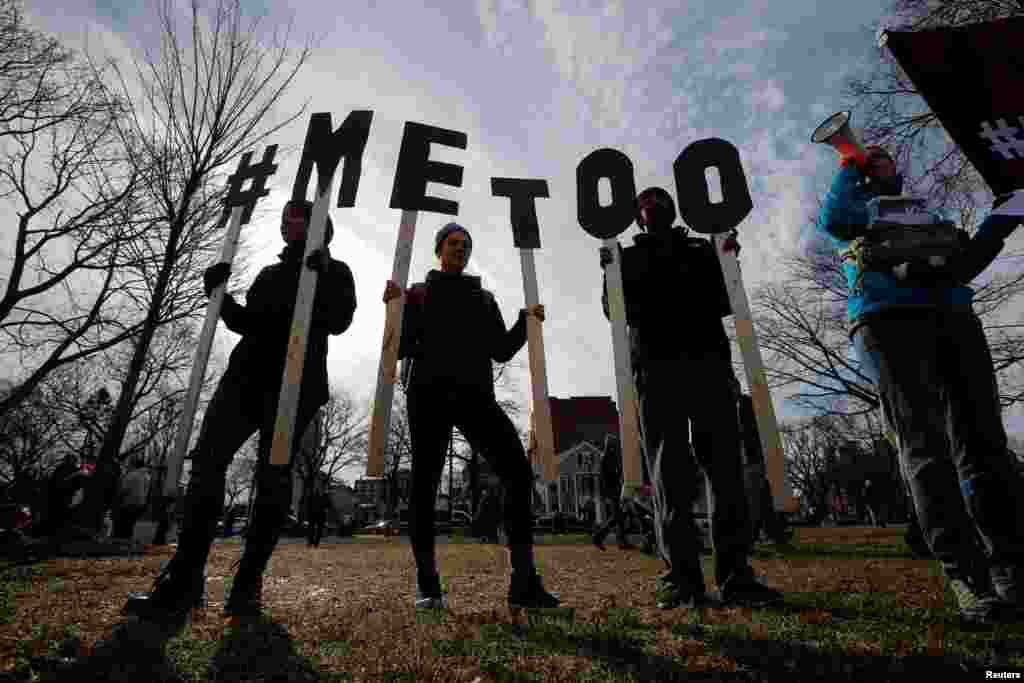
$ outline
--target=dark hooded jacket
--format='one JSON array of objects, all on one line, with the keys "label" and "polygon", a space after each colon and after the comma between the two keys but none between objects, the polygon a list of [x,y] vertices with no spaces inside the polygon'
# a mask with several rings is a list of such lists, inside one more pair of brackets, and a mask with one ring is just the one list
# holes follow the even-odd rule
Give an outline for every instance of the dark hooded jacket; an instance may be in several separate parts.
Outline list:
[{"label": "dark hooded jacket", "polygon": [[[304,244],[288,245],[279,257],[282,262],[262,268],[247,292],[245,306],[240,305],[230,296],[225,297],[221,315],[228,329],[243,336],[232,352],[225,376],[256,392],[279,391],[285,365],[294,309],[303,257]],[[326,363],[328,335],[337,335],[346,331],[351,324],[356,306],[355,285],[350,269],[344,262],[330,259],[328,270],[318,276],[311,326],[308,333],[301,399],[313,401],[318,406],[327,402],[329,395]]]},{"label": "dark hooded jacket", "polygon": [[437,386],[479,391],[490,397],[494,396],[492,361],[502,363],[511,360],[526,342],[526,320],[522,311],[511,329],[507,329],[493,294],[481,287],[480,277],[430,270],[425,282],[413,284],[407,291],[403,311],[399,358],[413,358],[410,382],[410,388]]},{"label": "dark hooded jacket", "polygon": [[[628,325],[633,328],[632,351],[634,367],[649,359],[675,359],[690,353],[699,353],[718,349],[727,357],[731,351],[721,318],[732,313],[721,265],[710,240],[688,236],[684,228],[676,227],[662,234],[639,234],[634,237],[634,245],[621,250],[623,281]],[[605,318],[609,318],[606,277],[603,282],[602,302]]]}]

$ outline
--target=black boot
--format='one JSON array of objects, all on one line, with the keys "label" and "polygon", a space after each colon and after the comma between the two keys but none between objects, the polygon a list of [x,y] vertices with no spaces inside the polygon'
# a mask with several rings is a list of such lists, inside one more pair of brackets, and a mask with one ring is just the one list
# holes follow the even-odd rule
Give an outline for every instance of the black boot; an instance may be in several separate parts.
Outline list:
[{"label": "black boot", "polygon": [[187,623],[192,609],[201,607],[204,601],[205,583],[202,567],[186,567],[180,555],[175,555],[155,581],[151,593],[131,594],[122,609],[122,613],[147,621],[170,627],[175,630],[182,628]]},{"label": "black boot", "polygon": [[536,572],[527,573],[513,571],[508,594],[508,604],[513,610],[536,608],[558,608],[561,603],[557,596],[547,592],[543,586],[540,577]]},{"label": "black boot", "polygon": [[247,568],[241,565],[235,576],[223,610],[224,621],[226,625],[236,625],[245,621],[258,618],[262,608],[262,571],[256,571],[251,567]]},{"label": "black boot", "polygon": [[246,533],[243,553],[223,612],[226,625],[232,625],[245,620],[258,617],[262,608],[262,576],[279,539],[281,530],[286,520],[290,482],[287,469],[268,465],[261,473],[255,502],[249,526]]},{"label": "black boot", "polygon": [[213,490],[213,495],[202,486],[206,482],[194,472],[185,507],[185,516],[176,553],[157,578],[150,593],[130,595],[121,613],[135,616],[140,619],[179,628],[183,626],[193,608],[200,607],[204,603],[205,584],[204,571],[220,515],[223,490]]}]

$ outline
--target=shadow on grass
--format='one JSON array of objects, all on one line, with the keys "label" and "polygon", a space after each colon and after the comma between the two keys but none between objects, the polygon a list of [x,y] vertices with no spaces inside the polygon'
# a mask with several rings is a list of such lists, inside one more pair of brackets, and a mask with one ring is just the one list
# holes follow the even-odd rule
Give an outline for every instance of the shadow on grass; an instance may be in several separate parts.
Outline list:
[{"label": "shadow on grass", "polygon": [[522,670],[522,658],[555,656],[586,657],[594,661],[595,670],[579,680],[595,681],[624,680],[647,682],[703,681],[762,681],[754,671],[724,672],[701,672],[689,670],[683,661],[655,653],[645,646],[650,634],[651,627],[636,620],[627,612],[620,612],[605,624],[582,624],[569,619],[553,617],[531,617],[527,623],[497,623],[484,625],[480,639],[439,641],[434,645],[438,654],[447,657],[472,657],[483,671],[500,683],[533,683],[546,680],[543,676]]},{"label": "shadow on grass", "polygon": [[[494,623],[484,625],[477,640],[440,641],[434,645],[437,653],[445,657],[469,657],[475,659],[483,671],[502,683],[521,683],[545,680],[539,675],[523,670],[523,659],[561,656],[586,658],[593,663],[593,670],[579,680],[596,681],[626,680],[639,681],[778,681],[788,683],[823,680],[863,682],[868,675],[872,683],[906,680],[907,676],[931,676],[951,672],[983,675],[987,668],[1006,670],[1008,652],[994,653],[992,644],[1005,640],[1005,634],[982,628],[972,649],[950,646],[942,656],[925,655],[923,649],[899,655],[882,653],[880,648],[851,648],[860,640],[869,641],[886,622],[875,620],[875,607],[847,612],[861,615],[860,623],[844,625],[842,618],[825,625],[801,625],[798,616],[804,607],[798,604],[761,612],[773,626],[763,637],[752,638],[750,625],[705,623],[696,612],[694,621],[678,623],[671,632],[678,637],[703,642],[708,647],[693,654],[699,658],[691,664],[685,656],[672,656],[654,651],[657,628],[640,620],[630,609],[612,610],[604,623],[579,623],[566,618],[535,617],[524,623]],[[919,616],[901,629],[906,634],[927,632],[927,619]],[[715,664],[703,655],[723,658],[719,663],[726,669],[732,659],[737,671],[704,671]],[[951,639],[959,628],[951,625],[948,632]],[[990,656],[976,656],[985,651]]]},{"label": "shadow on grass", "polygon": [[324,681],[340,682],[350,680],[343,675],[322,673],[319,667],[297,651],[290,635],[285,627],[265,618],[238,626],[228,627],[215,654],[209,662],[206,677],[209,682],[278,681],[309,683]]},{"label": "shadow on grass", "polygon": [[89,657],[43,657],[33,662],[33,680],[42,683],[68,683],[84,681],[108,681],[112,683],[191,683],[195,681],[226,683],[257,681],[282,681],[302,683],[341,683],[352,679],[344,675],[321,672],[320,667],[298,653],[287,630],[280,625],[262,617],[259,621],[226,628],[219,641],[197,640],[187,630],[178,636],[151,626],[140,627],[138,622],[120,625],[109,639],[100,643]]}]

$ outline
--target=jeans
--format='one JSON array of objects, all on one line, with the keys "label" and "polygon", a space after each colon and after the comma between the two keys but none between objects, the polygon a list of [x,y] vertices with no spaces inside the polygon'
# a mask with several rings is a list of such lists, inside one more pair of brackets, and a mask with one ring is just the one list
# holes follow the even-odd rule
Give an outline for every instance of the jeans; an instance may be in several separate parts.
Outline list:
[{"label": "jeans", "polygon": [[[863,364],[876,380],[881,399],[898,436],[900,464],[908,483],[924,539],[948,573],[963,573],[979,563],[1021,562],[1024,557],[1024,500],[1008,453],[992,360],[980,320],[974,314],[943,311],[902,311],[871,315],[855,333],[853,342]],[[980,538],[986,558],[980,556],[973,539]]]},{"label": "jeans", "polygon": [[704,585],[700,560],[702,543],[693,519],[693,509],[697,494],[698,466],[708,477],[712,494],[712,538],[715,550],[715,580],[720,587],[735,573],[749,572],[748,558],[751,548],[751,530],[740,449],[739,423],[735,398],[729,381],[733,374],[729,356],[716,352],[670,360],[649,360],[644,363],[640,402],[647,463],[655,493],[655,525],[659,552],[681,582]]},{"label": "jeans", "polygon": [[177,562],[194,571],[204,566],[222,514],[226,473],[235,454],[254,433],[259,432],[257,476],[257,486],[240,569],[251,576],[261,574],[278,540],[292,500],[291,469],[303,435],[319,407],[301,399],[293,428],[292,457],[287,466],[273,466],[270,461],[279,397],[277,392],[253,392],[229,375],[224,375],[207,407],[197,443],[192,453],[192,470],[184,503],[184,517],[179,536]]},{"label": "jeans", "polygon": [[509,546],[533,544],[533,515],[531,507],[533,492],[533,471],[514,425],[493,397],[474,390],[451,390],[436,385],[424,386],[413,385],[408,393],[407,404],[412,451],[412,480],[410,500],[410,539],[419,573],[425,576],[434,573],[435,527],[435,502],[453,425],[469,441],[470,445],[484,457],[500,480],[505,492],[503,518]]}]

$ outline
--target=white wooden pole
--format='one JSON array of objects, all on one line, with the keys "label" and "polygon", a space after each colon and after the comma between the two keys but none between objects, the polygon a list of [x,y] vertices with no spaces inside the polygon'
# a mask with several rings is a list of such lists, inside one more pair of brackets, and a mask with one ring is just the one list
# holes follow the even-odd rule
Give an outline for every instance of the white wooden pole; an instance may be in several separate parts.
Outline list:
[{"label": "white wooden pole", "polygon": [[375,397],[372,410],[366,476],[370,478],[383,478],[385,474],[385,450],[390,421],[394,387],[397,377],[396,368],[401,334],[405,295],[414,239],[417,210],[402,210],[391,279],[402,291],[402,295],[387,302],[385,327]]},{"label": "white wooden pole", "polygon": [[270,459],[271,465],[282,466],[290,462],[292,445],[307,347],[308,332],[311,323],[318,276],[318,272],[305,266],[305,259],[324,244],[326,233],[326,222],[334,177],[333,173],[326,181],[323,187],[318,187],[318,196],[314,203],[310,223],[307,230],[306,247],[302,260],[285,367],[283,374]]},{"label": "white wooden pole", "polygon": [[771,485],[776,510],[795,512],[798,501],[793,497],[790,484],[785,476],[784,453],[762,359],[738,260],[734,251],[722,249],[729,233],[721,233],[711,236],[723,271],[734,318],[738,342],[740,346],[765,460],[768,478]]},{"label": "white wooden pole", "polygon": [[[195,353],[189,386],[182,414],[179,421],[173,449],[168,461],[164,481],[164,497],[177,497],[178,482],[191,437],[195,413],[203,384],[215,333],[226,290],[227,282],[213,289],[209,299],[204,323]],[[220,261],[231,264],[236,253],[241,229],[241,220],[245,206],[235,206],[232,210],[228,227],[222,249]]]},{"label": "white wooden pole", "polygon": [[[533,424],[544,481],[553,481],[558,474],[554,451],[553,429],[546,371],[546,362],[542,326],[542,322],[533,315],[527,315],[526,321],[533,408]],[[521,248],[520,253],[525,300],[527,309],[539,304],[539,293],[533,249]]]},{"label": "white wooden pole", "polygon": [[637,415],[634,407],[637,401],[631,363],[619,245],[617,238],[611,238],[604,241],[604,245],[611,252],[612,260],[605,268],[607,296],[611,326],[617,391],[621,449],[623,461],[623,499],[637,496],[642,483],[641,453]]}]

